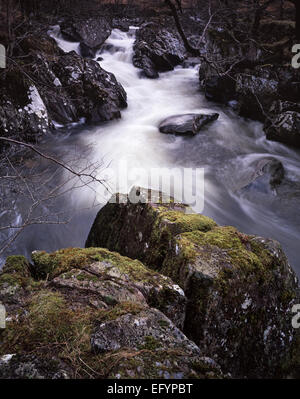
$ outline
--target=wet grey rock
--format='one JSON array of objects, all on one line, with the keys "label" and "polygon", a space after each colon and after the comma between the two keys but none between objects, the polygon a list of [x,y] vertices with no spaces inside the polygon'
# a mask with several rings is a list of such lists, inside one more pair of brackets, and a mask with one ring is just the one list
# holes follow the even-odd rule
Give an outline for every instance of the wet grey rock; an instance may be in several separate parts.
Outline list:
[{"label": "wet grey rock", "polygon": [[127,106],[126,97],[126,93],[122,86],[117,81],[114,75],[102,69],[98,63],[92,60],[84,60],[74,52],[63,55],[59,63],[50,64],[54,72],[65,88],[66,86],[67,97],[73,99],[72,103],[76,110],[77,119],[84,117],[91,122],[97,122],[110,120],[121,117],[120,110]]},{"label": "wet grey rock", "polygon": [[251,118],[257,120],[264,121],[267,113],[273,101],[279,98],[279,84],[277,80],[268,75],[265,75],[266,71],[258,70],[259,71],[248,73],[241,73],[237,75],[236,89],[239,108],[239,114],[242,116]]},{"label": "wet grey rock", "polygon": [[[211,28],[206,31],[204,40],[205,44],[203,51],[204,55],[211,61],[210,63],[203,60],[200,65],[199,72],[199,76],[200,86],[204,91],[206,98],[212,101],[224,103],[234,100],[236,96],[235,83],[234,79],[232,79],[225,73],[232,65],[232,60],[244,57],[241,47],[236,45],[230,33],[222,28]],[[231,74],[234,75],[238,69],[235,67],[231,70]],[[218,71],[212,66],[213,64],[217,65]]]},{"label": "wet grey rock", "polygon": [[94,17],[96,18],[82,19],[71,19],[64,21],[61,25],[61,31],[65,38],[72,41],[80,42],[81,53],[83,57],[93,58],[97,52],[111,33],[112,28],[107,19],[103,17]]},{"label": "wet grey rock", "polygon": [[[106,354],[110,352],[125,354],[124,358],[110,374],[110,378],[138,378],[159,378],[168,379],[172,378],[177,379],[188,378],[225,378],[219,365],[212,359],[202,355],[200,349],[179,330],[162,313],[155,309],[145,309],[136,314],[128,313],[116,319],[97,324],[91,337],[91,346],[93,351],[97,354]],[[134,357],[134,362],[129,360]]]},{"label": "wet grey rock", "polygon": [[[13,65],[1,75],[0,126],[6,136],[17,138],[27,141],[36,142],[44,135],[54,128],[53,121],[63,124],[77,122],[84,117],[88,122],[98,122],[112,120],[121,116],[120,110],[127,106],[125,90],[117,81],[114,75],[102,69],[98,63],[89,59],[84,59],[74,52],[66,53],[59,49],[55,41],[47,36],[39,38],[32,36],[27,38],[23,45],[30,54],[27,66],[22,68],[27,73],[23,73],[18,66]],[[33,81],[27,77],[32,76]]]},{"label": "wet grey rock", "polygon": [[285,171],[283,166],[281,162],[274,158],[265,158],[258,161],[255,165],[255,170],[250,179],[252,181],[242,188],[243,193],[250,191],[266,193],[276,193],[276,190],[283,181],[285,176]]},{"label": "wet grey rock", "polygon": [[136,35],[136,40],[134,46],[133,64],[138,68],[142,69],[145,76],[149,78],[156,78],[159,76],[159,72],[163,72],[173,70],[173,68],[184,60],[185,56],[185,50],[182,42],[177,33],[172,33],[165,28],[155,23],[146,23],[141,26]]},{"label": "wet grey rock", "polygon": [[32,83],[29,79],[23,76],[17,68],[13,68],[1,77],[0,98],[0,129],[4,136],[17,138],[30,142],[36,142],[45,134],[49,131],[52,125],[46,106],[40,94],[36,85]]},{"label": "wet grey rock", "polygon": [[273,103],[269,111],[270,119],[267,119],[264,126],[264,130],[266,134],[267,139],[284,143],[293,146],[300,147],[300,104],[285,101],[278,101]]},{"label": "wet grey rock", "polygon": [[162,133],[181,135],[196,135],[203,127],[212,122],[218,119],[219,115],[217,112],[212,114],[188,114],[172,116],[168,118],[161,122],[159,126],[159,131]]}]

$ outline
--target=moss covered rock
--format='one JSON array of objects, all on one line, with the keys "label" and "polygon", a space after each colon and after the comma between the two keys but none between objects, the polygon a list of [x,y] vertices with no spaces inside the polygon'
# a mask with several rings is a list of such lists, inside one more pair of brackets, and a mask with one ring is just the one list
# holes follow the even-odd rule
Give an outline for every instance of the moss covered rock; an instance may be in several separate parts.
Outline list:
[{"label": "moss covered rock", "polygon": [[0,302],[4,303],[9,307],[15,307],[19,305],[24,302],[24,298],[32,291],[39,288],[39,283],[34,281],[31,275],[30,270],[30,264],[24,256],[11,256],[6,259],[6,262],[1,271],[0,276]]},{"label": "moss covered rock", "polygon": [[47,359],[39,358],[34,355],[9,355],[0,358],[0,378],[3,379],[68,379],[70,378],[67,371],[64,369],[65,365],[61,362],[56,359]]},{"label": "moss covered rock", "polygon": [[177,234],[197,230],[205,232],[210,230],[217,225],[213,220],[203,215],[193,213],[190,207],[184,204],[178,203],[172,198],[167,198],[161,193],[154,191],[150,191],[140,188],[133,188],[128,197],[121,196],[113,197],[109,203],[104,206],[99,212],[94,222],[86,242],[86,247],[104,247],[117,252],[134,259],[138,259],[155,269],[160,269],[164,260],[167,251],[173,239]]},{"label": "moss covered rock", "polygon": [[[165,203],[161,201],[145,203],[131,203],[128,199],[125,203],[117,204],[109,203],[98,214],[87,241],[87,245],[102,245],[140,259],[150,267],[171,278],[184,290],[188,300],[187,312],[184,329],[185,334],[203,348],[205,354],[217,360],[225,370],[236,376],[259,377],[269,377],[280,376],[282,372],[282,363],[289,352],[295,331],[291,323],[292,316],[291,311],[293,304],[299,302],[298,281],[277,241],[242,234],[232,227],[219,227],[212,220],[198,214],[187,214],[188,207],[174,202]],[[148,195],[147,190],[140,189],[141,199]],[[158,199],[163,197],[155,193],[154,198]]]},{"label": "moss covered rock", "polygon": [[[4,272],[0,277],[7,276],[15,277],[25,275],[32,281],[31,289],[19,289],[17,305],[12,307],[7,297],[3,296],[3,302],[7,309],[7,319],[6,328],[1,331],[0,362],[0,377],[16,379],[73,378],[136,378],[169,377],[184,378],[188,377],[203,378],[223,377],[220,367],[214,363],[212,359],[205,359],[196,344],[190,341],[165,314],[169,314],[182,327],[186,301],[182,290],[168,278],[148,269],[141,263],[103,249],[74,249],[62,250],[52,254],[37,252],[33,254],[34,265],[29,265],[25,258],[15,257],[8,259]],[[148,305],[160,307],[164,313]]]},{"label": "moss covered rock", "polygon": [[159,309],[172,319],[177,326],[182,327],[185,319],[186,298],[182,289],[168,278],[144,266],[141,262],[125,257],[102,248],[68,248],[49,254],[45,252],[33,252],[32,257],[34,262],[33,271],[36,278],[46,278],[50,280],[52,285],[58,288],[70,291],[81,292],[83,297],[85,297],[84,291],[89,294],[89,300],[92,296],[108,305],[126,301],[140,303],[146,303]]},{"label": "moss covered rock", "polygon": [[159,310],[149,308],[147,309],[142,309],[134,314],[128,313],[114,319],[97,323],[91,338],[91,343],[93,351],[97,353],[106,353],[111,351],[115,351],[116,359],[120,358],[118,366],[111,371],[110,376],[114,378],[197,378],[205,377],[208,378],[216,378],[223,377],[220,367],[211,359],[204,358],[201,354],[200,349],[191,341],[164,315]]},{"label": "moss covered rock", "polygon": [[92,335],[91,340],[92,349],[97,353],[103,353],[114,350],[118,350],[122,348],[127,348],[144,350],[178,349],[196,355],[200,355],[200,349],[192,341],[188,340],[184,334],[164,315],[156,309],[150,308],[145,308],[134,314],[128,313],[113,320],[109,320],[105,322],[100,321],[96,327]]},{"label": "moss covered rock", "polygon": [[204,349],[207,355],[211,354],[224,368],[239,376],[258,377],[272,377],[281,375],[281,365],[289,351],[295,332],[291,324],[291,306],[299,301],[297,278],[291,269],[278,242],[257,237],[243,235],[232,227],[218,227],[205,234],[199,232],[185,233],[177,237],[176,241],[166,257],[162,271],[173,278],[184,288],[189,301],[184,332]]}]

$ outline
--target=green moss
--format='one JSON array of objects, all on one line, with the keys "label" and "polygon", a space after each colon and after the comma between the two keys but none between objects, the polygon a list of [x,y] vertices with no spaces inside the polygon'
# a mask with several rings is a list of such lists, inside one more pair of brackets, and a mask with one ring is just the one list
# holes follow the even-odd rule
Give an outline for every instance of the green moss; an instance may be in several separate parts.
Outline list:
[{"label": "green moss", "polygon": [[63,296],[59,293],[44,289],[31,298],[26,308],[27,312],[7,323],[7,327],[3,332],[1,337],[0,356],[9,353],[27,353],[34,354],[50,361],[54,357],[62,359],[74,371],[73,378],[105,378],[111,369],[111,363],[115,363],[115,357],[108,357],[104,355],[96,355],[91,352],[90,339],[95,322],[103,322],[113,320],[128,313],[137,314],[145,309],[142,305],[127,302],[121,303],[109,310],[97,310],[87,307],[72,309],[66,302]]},{"label": "green moss", "polygon": [[194,232],[184,234],[184,236],[197,245],[203,245],[207,244],[210,245],[214,245],[222,249],[242,249],[243,245],[240,239],[239,232],[235,228],[231,227],[217,227],[210,231],[205,234],[201,232],[197,231],[192,231]]},{"label": "green moss", "polygon": [[44,279],[48,277],[51,278],[75,268],[80,268],[93,262],[92,256],[98,252],[93,249],[89,249],[83,250],[79,248],[68,248],[49,254],[43,251],[35,252],[31,255],[34,262],[34,268],[33,272],[36,278]]},{"label": "green moss", "polygon": [[65,300],[59,293],[46,290],[41,290],[37,294],[32,296],[27,308],[28,314],[12,321],[8,322],[7,327],[2,336],[1,354],[10,353],[22,353],[26,352],[35,353],[46,350],[46,353],[54,352],[68,358],[79,356],[82,351],[90,351],[90,335],[92,327],[93,315],[89,309],[85,309],[73,311],[66,304]]},{"label": "green moss", "polygon": [[[160,270],[167,255],[168,250],[177,235],[186,232],[198,231],[207,232],[217,226],[213,220],[200,214],[190,214],[186,213],[187,207],[183,205],[182,210],[174,210],[170,209],[170,206],[159,206],[161,207],[151,209],[148,213],[153,217],[154,223],[153,221],[151,236],[149,241],[148,250],[146,254],[145,263],[155,270]],[[176,204],[176,209],[180,206]]]},{"label": "green moss", "polygon": [[187,214],[182,212],[174,211],[165,211],[160,213],[160,221],[165,220],[174,224],[174,232],[173,233],[177,234],[185,232],[193,231],[198,230],[203,232],[207,232],[218,225],[211,219],[203,215],[199,214]]},{"label": "green moss", "polygon": [[[204,233],[198,231],[194,231],[190,233],[186,233],[182,235],[183,241],[182,245],[185,253],[189,258],[197,256],[197,247],[210,246],[215,246],[222,250],[224,254],[224,260],[227,256],[233,266],[245,271],[256,271],[259,269],[261,273],[265,269],[265,265],[261,257],[251,250],[251,247],[247,248],[246,244],[249,242],[251,237],[238,232],[234,227],[217,227],[212,230],[204,234]],[[270,254],[265,254],[266,259],[270,259]],[[227,273],[231,273],[229,269]]]},{"label": "green moss", "polygon": [[35,281],[32,278],[28,277],[24,277],[23,274],[13,273],[11,274],[7,273],[4,273],[0,274],[0,289],[4,289],[8,294],[7,287],[11,288],[9,290],[12,295],[20,288],[24,288],[24,289],[32,291],[36,290],[40,288],[40,283]]},{"label": "green moss", "polygon": [[112,306],[116,305],[119,302],[116,299],[110,296],[103,296],[102,299],[107,305]]},{"label": "green moss", "polygon": [[112,321],[110,320],[115,320],[123,315],[128,314],[136,315],[146,308],[145,307],[139,304],[130,302],[122,302],[118,304],[112,309],[104,310],[100,310],[98,316],[97,320],[101,322]]},{"label": "green moss", "polygon": [[[235,228],[230,227],[216,227],[209,231],[205,232],[197,230],[195,231],[182,233],[175,241],[171,251],[169,251],[162,268],[162,272],[170,277],[182,287],[184,286],[185,279],[189,273],[189,267],[195,265],[197,270],[197,258],[208,265],[212,262],[212,272],[217,274],[214,282],[225,295],[230,291],[230,281],[236,277],[247,280],[247,285],[252,281],[260,285],[264,285],[271,281],[273,277],[272,269],[273,265],[273,260],[271,255],[264,247],[257,244],[253,251],[252,244],[252,236],[248,236],[239,232]],[[214,247],[219,248],[216,252]]]},{"label": "green moss", "polygon": [[[97,276],[86,273],[82,271],[75,275],[77,276],[75,277],[78,281],[82,282],[86,281],[87,282],[91,282],[89,281],[95,282],[95,283],[99,281],[99,279]],[[61,276],[63,278],[70,278],[74,277],[75,273],[73,273],[69,272],[71,273],[66,273]],[[65,277],[66,275],[70,277]]]},{"label": "green moss", "polygon": [[139,346],[139,349],[142,350],[144,349],[154,351],[160,347],[161,347],[161,345],[159,341],[157,340],[152,336],[145,336],[143,344]]},{"label": "green moss", "polygon": [[21,276],[4,273],[0,275],[0,286],[2,286],[5,284],[6,284],[13,287],[16,286],[20,286],[22,283],[22,278],[20,277]]},{"label": "green moss", "polygon": [[170,324],[168,321],[161,319],[163,320],[159,320],[158,323],[161,327],[165,328],[169,328]]},{"label": "green moss", "polygon": [[87,279],[85,274],[78,274],[76,277],[77,280],[80,281],[86,281]]},{"label": "green moss", "polygon": [[[129,275],[133,281],[140,282],[148,282],[154,285],[158,285],[159,283],[163,283],[163,279],[157,279],[157,273],[145,267],[140,261],[131,259],[123,256],[115,252],[110,252],[109,250],[101,248],[88,248],[84,249],[78,248],[68,248],[49,254],[45,252],[37,252],[32,255],[34,263],[34,273],[37,278],[43,279],[47,278],[51,279],[65,272],[64,278],[71,278],[72,276],[71,269],[80,269],[96,262],[105,262],[107,267],[116,267],[120,273]],[[87,278],[85,274],[77,276],[78,280],[80,281],[92,279],[96,281],[97,277]]]},{"label": "green moss", "polygon": [[9,256],[6,260],[5,264],[2,271],[4,273],[13,274],[17,274],[23,277],[27,277],[30,275],[29,268],[29,263],[25,257],[23,256]]}]

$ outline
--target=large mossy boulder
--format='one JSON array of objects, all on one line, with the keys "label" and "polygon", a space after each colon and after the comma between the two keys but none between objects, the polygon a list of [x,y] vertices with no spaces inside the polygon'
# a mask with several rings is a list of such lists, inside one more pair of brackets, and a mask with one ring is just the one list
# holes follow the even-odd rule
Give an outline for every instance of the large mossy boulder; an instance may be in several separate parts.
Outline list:
[{"label": "large mossy boulder", "polygon": [[76,248],[57,251],[56,253],[36,252],[32,253],[33,265],[23,257],[11,257],[7,259],[4,269],[0,276],[0,286],[4,283],[5,287],[18,285],[18,300],[12,304],[11,300],[5,293],[0,299],[6,308],[7,318],[6,328],[0,331],[1,338],[0,355],[0,378],[22,379],[111,378],[223,378],[224,374],[214,360],[204,356],[196,344],[188,339],[181,330],[185,315],[186,299],[182,290],[168,278],[146,268],[142,263],[99,248],[85,249]]},{"label": "large mossy boulder", "polygon": [[118,252],[133,259],[138,259],[155,269],[160,269],[165,259],[166,253],[173,238],[177,235],[188,231],[199,230],[204,232],[212,229],[216,224],[213,220],[203,215],[192,213],[191,208],[184,204],[176,202],[160,193],[155,191],[133,188],[128,196],[114,196],[101,210],[98,214],[93,224],[86,242],[86,247],[96,247],[101,246]]},{"label": "large mossy boulder", "polygon": [[94,305],[102,306],[124,302],[130,302],[152,306],[158,308],[174,321],[178,327],[182,327],[185,319],[186,298],[182,290],[168,278],[146,267],[142,263],[101,248],[92,248],[86,249],[72,248],[58,251],[51,254],[43,252],[34,252],[32,256],[34,263],[32,270],[33,275],[38,279],[50,278],[51,284],[58,289],[81,291],[89,294],[89,299],[95,299]]},{"label": "large mossy boulder", "polygon": [[86,246],[103,246],[141,260],[148,266],[173,279],[185,291],[188,301],[184,332],[202,348],[207,356],[212,357],[222,365],[223,369],[239,377],[269,377],[280,376],[282,372],[281,366],[289,352],[295,331],[291,323],[292,316],[291,311],[292,305],[299,301],[298,288],[298,281],[279,244],[273,240],[242,234],[232,227],[220,227],[212,220],[202,215],[187,213],[189,208],[172,200],[167,204],[159,193],[152,196],[153,202],[144,203],[145,198],[149,198],[149,190],[137,189],[142,202],[131,203],[132,192],[125,203],[124,197],[115,197],[122,199],[123,203],[108,203],[98,214],[87,240]]},{"label": "large mossy boulder", "polygon": [[295,333],[291,323],[291,306],[299,301],[297,278],[291,269],[279,244],[274,241],[242,234],[232,227],[218,227],[206,233],[196,231],[178,236],[167,255],[161,272],[173,277],[184,289],[189,301],[184,332],[204,349],[206,354],[214,354],[216,360],[227,370],[238,376],[257,377],[272,377],[281,375],[281,366],[285,360]]}]

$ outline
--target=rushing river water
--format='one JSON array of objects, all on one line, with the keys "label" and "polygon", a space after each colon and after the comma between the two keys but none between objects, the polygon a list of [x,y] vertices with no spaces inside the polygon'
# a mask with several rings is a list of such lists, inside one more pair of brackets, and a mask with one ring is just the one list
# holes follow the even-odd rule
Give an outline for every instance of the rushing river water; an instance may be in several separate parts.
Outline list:
[{"label": "rushing river water", "polygon": [[[133,185],[150,186],[157,189],[157,183],[147,181],[153,170],[160,174],[162,168],[175,169],[175,181],[180,178],[183,168],[204,168],[204,198],[202,192],[201,177],[197,180],[187,176],[184,183],[187,187],[196,187],[198,200],[193,209],[213,218],[221,225],[233,225],[243,232],[273,238],[281,243],[296,271],[300,276],[300,263],[297,258],[300,253],[300,241],[299,188],[296,196],[294,185],[300,181],[300,152],[283,145],[266,140],[261,123],[245,120],[237,116],[233,110],[207,101],[199,89],[197,68],[177,68],[173,71],[161,74],[158,80],[140,78],[140,71],[132,65],[134,28],[128,34],[115,29],[108,40],[103,52],[99,54],[103,59],[99,64],[106,70],[113,73],[126,90],[128,97],[128,108],[122,112],[122,119],[96,126],[81,125],[70,129],[52,137],[44,144],[44,148],[53,150],[58,149],[60,156],[68,153],[70,148],[77,147],[78,165],[84,163],[87,156],[89,162],[104,161],[111,171],[127,168],[128,178],[121,181],[121,191],[126,192]],[[66,207],[76,215],[68,225],[54,226],[34,226],[27,229],[12,246],[10,253],[22,253],[29,256],[31,251],[36,249],[51,250],[71,246],[83,246],[92,223],[99,208],[88,209],[94,200],[93,192],[86,187],[71,192],[60,206]],[[244,191],[239,190],[249,182],[258,161],[267,157],[274,157],[283,163],[286,173],[286,177],[290,183],[282,193],[277,195],[267,190],[252,189]],[[159,123],[165,118],[173,115],[198,112],[207,113],[216,112],[220,114],[219,119],[206,127],[196,137],[183,137],[161,134],[158,129]],[[54,36],[64,51],[79,50],[78,43],[68,43],[58,36]],[[98,201],[105,203],[105,193],[98,194]],[[98,177],[105,177],[107,171],[101,170]],[[138,168],[142,168],[145,173],[138,175]],[[204,210],[201,204],[204,199]]]}]

